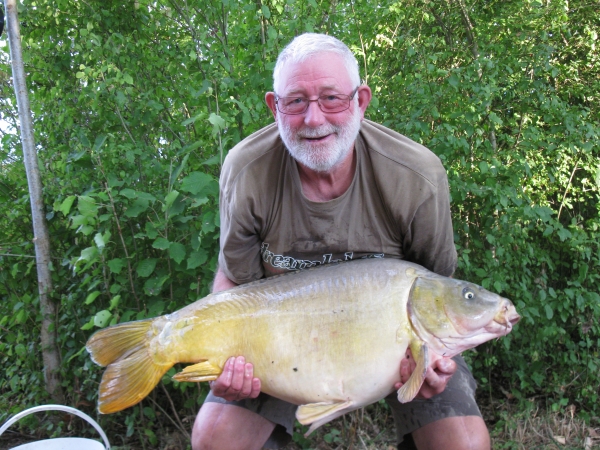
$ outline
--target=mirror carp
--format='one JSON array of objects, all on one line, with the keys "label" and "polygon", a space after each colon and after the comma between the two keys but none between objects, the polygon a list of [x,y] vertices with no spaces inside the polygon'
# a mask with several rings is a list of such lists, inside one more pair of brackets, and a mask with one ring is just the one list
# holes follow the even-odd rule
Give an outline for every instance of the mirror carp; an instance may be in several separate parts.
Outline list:
[{"label": "mirror carp", "polygon": [[192,363],[172,378],[178,381],[202,382],[217,379],[228,357],[242,355],[254,365],[254,375],[261,379],[262,391],[299,406],[296,415],[300,423],[311,426],[307,434],[324,424],[348,412],[378,401],[393,392],[395,383],[400,381],[399,364],[410,348],[417,366],[407,382],[397,392],[400,402],[410,402],[420,390],[428,366],[435,360],[444,356],[451,357],[491,339],[508,334],[520,318],[511,302],[474,284],[438,275],[418,265],[397,259],[371,258],[322,266],[260,280],[207,296],[173,313],[149,319],[119,324],[98,331],[88,341],[86,347],[95,363],[106,367],[99,389],[98,411],[102,413],[114,413],[136,404],[148,395],[168,370],[176,363]]}]

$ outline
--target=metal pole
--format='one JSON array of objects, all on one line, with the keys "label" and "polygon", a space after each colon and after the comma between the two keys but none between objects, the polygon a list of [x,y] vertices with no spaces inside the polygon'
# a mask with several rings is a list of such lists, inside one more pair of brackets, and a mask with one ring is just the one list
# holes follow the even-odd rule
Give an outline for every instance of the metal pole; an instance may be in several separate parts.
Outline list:
[{"label": "metal pole", "polygon": [[49,294],[52,290],[50,267],[50,253],[49,236],[45,220],[42,186],[35,146],[30,107],[22,54],[20,30],[17,14],[16,0],[5,0],[5,5],[7,20],[7,27],[14,86],[18,108],[23,156],[27,177],[30,196],[35,249],[38,280],[38,287],[42,317],[41,338],[46,388],[53,399],[59,403],[64,401],[59,377],[60,361],[59,353],[56,341],[56,328],[55,324],[57,309]]}]

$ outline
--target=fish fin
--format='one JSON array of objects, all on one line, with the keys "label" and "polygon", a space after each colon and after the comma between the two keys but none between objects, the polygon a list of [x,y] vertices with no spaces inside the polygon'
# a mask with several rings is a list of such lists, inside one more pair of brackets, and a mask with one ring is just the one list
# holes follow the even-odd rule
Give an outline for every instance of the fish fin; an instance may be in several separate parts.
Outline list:
[{"label": "fish fin", "polygon": [[416,366],[410,377],[404,385],[397,391],[399,403],[406,403],[412,401],[418,393],[424,381],[430,361],[429,360],[429,350],[427,345],[421,342],[413,342],[410,346],[413,357],[416,362]]},{"label": "fish fin", "polygon": [[103,414],[115,413],[138,403],[150,393],[159,382],[162,377],[173,365],[155,365],[145,349],[109,365],[103,375],[99,388],[98,411]]},{"label": "fish fin", "polygon": [[192,382],[213,381],[221,374],[222,368],[213,364],[208,361],[204,361],[199,363],[185,367],[182,371],[174,375],[172,378],[177,381],[182,382]]},{"label": "fish fin", "polygon": [[155,363],[149,354],[147,347],[149,338],[148,333],[154,319],[149,319],[116,325],[99,331],[88,340],[86,347],[94,362],[102,366],[108,366],[102,377],[99,389],[98,412],[105,414],[114,413],[136,404],[149,394],[173,364],[159,365]]},{"label": "fish fin", "polygon": [[296,412],[296,417],[299,422],[304,425],[312,424],[304,436],[307,436],[320,426],[340,416],[345,413],[347,409],[351,411],[353,404],[350,400],[343,402],[329,403],[323,402],[301,405],[298,408]]},{"label": "fish fin", "polygon": [[123,357],[140,350],[145,347],[148,339],[147,334],[151,326],[154,319],[142,320],[115,325],[98,331],[92,335],[86,344],[86,348],[94,362],[100,366],[105,367]]}]

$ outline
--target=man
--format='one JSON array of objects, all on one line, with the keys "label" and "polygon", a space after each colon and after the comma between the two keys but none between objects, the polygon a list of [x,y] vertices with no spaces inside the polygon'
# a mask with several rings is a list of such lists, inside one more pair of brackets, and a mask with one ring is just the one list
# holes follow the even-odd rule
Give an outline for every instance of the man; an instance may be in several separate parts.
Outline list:
[{"label": "man", "polygon": [[[251,135],[229,152],[221,176],[221,251],[213,291],[220,291],[267,276],[335,261],[371,257],[392,257],[410,260],[443,275],[452,276],[456,263],[446,174],[438,158],[425,148],[380,125],[364,120],[364,113],[371,99],[370,87],[361,84],[356,60],[348,48],[337,39],[325,35],[305,34],[293,40],[279,56],[274,72],[274,92],[267,93],[265,99],[277,122]],[[241,356],[232,355],[219,378],[210,384],[212,391],[198,414],[192,433],[193,449],[242,449],[279,448],[291,440],[296,406],[260,393],[260,379],[253,377],[253,366]],[[461,357],[454,361],[446,357],[429,370],[418,400],[401,406],[394,392],[386,399],[394,414],[400,448],[437,449],[488,449],[490,445],[488,432],[473,398],[475,383]],[[406,358],[399,367],[399,379],[405,383],[414,367]]]}]

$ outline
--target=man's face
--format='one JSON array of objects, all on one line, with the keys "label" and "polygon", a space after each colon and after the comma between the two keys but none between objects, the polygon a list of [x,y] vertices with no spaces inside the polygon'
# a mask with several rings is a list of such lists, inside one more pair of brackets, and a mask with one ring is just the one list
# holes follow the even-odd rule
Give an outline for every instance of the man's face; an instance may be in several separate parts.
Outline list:
[{"label": "man's face", "polygon": [[[336,113],[324,113],[316,102],[311,102],[305,114],[289,115],[274,111],[280,134],[284,143],[294,158],[308,168],[318,172],[329,172],[353,150],[355,140],[359,130],[364,111],[357,103],[358,94],[350,101],[350,109]],[[349,95],[358,87],[353,84],[340,56],[332,53],[323,53],[297,64],[288,63],[283,67],[277,88],[279,97],[295,96],[308,98],[312,100],[322,95],[335,94]]]}]

